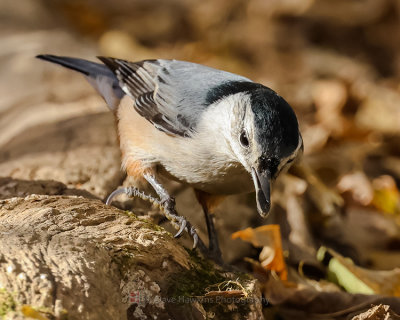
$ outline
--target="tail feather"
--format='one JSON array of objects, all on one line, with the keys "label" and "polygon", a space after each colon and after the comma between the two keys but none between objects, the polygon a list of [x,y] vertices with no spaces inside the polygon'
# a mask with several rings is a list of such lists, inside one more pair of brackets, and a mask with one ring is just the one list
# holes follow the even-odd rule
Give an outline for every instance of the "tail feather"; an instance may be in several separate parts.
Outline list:
[{"label": "tail feather", "polygon": [[87,60],[75,58],[59,56],[44,54],[46,55],[37,55],[36,58],[54,63],[81,73],[86,77],[89,82],[104,99],[111,110],[114,110],[118,105],[124,94],[120,86],[117,78],[111,70],[106,65],[89,61]]}]

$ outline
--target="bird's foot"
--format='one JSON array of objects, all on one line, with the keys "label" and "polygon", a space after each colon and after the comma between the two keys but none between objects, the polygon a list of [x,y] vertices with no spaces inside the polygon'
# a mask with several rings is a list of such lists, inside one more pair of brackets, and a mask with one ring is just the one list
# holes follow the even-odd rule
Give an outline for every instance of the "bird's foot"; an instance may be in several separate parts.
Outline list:
[{"label": "bird's foot", "polygon": [[194,227],[187,221],[185,217],[178,215],[175,208],[175,199],[172,197],[166,197],[165,200],[161,201],[162,208],[164,209],[164,213],[167,219],[176,223],[180,225],[178,232],[173,236],[176,238],[180,237],[184,230],[190,234],[192,238],[194,243],[193,248],[198,247],[204,257],[208,258],[220,265],[223,265],[224,263],[220,249],[217,234],[214,227],[210,230],[214,230],[209,234],[209,245],[208,249],[204,243],[199,237]]},{"label": "bird's foot", "polygon": [[185,217],[181,216],[176,212],[175,205],[175,199],[171,197],[167,197],[165,200],[158,201],[158,205],[163,212],[165,216],[173,225],[178,231],[173,237],[178,238],[182,235],[183,231],[186,231],[192,237],[193,241],[193,248],[195,248],[199,242],[199,237],[197,233],[195,228],[187,221]]},{"label": "bird's foot", "polygon": [[106,205],[110,205],[115,197],[121,194],[125,194],[129,197],[138,197],[155,205],[159,207],[166,217],[171,223],[176,230],[178,230],[174,237],[177,238],[181,236],[184,231],[185,231],[190,235],[193,240],[193,248],[198,247],[203,254],[207,249],[205,245],[199,237],[197,233],[195,228],[187,221],[185,217],[181,216],[176,212],[175,207],[175,200],[171,197],[161,200],[154,197],[145,193],[134,187],[118,188],[110,194],[106,201]]},{"label": "bird's foot", "polygon": [[220,265],[224,264],[222,257],[216,232],[214,228],[211,228],[211,232],[209,236],[209,247],[207,247],[198,235],[196,230],[186,218],[177,214],[175,207],[175,201],[173,197],[166,197],[165,199],[161,200],[145,193],[134,187],[126,187],[117,189],[110,194],[106,201],[106,205],[110,205],[115,197],[121,194],[125,194],[129,197],[137,197],[150,202],[154,205],[158,206],[165,216],[171,223],[176,230],[178,230],[174,237],[179,238],[185,230],[190,235],[193,240],[193,248],[198,248],[204,257],[211,259]]}]

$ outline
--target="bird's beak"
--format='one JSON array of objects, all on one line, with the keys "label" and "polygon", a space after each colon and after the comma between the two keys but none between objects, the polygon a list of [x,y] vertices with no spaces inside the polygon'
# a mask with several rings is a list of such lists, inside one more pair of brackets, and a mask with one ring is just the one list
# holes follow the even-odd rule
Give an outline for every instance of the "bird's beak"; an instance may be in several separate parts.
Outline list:
[{"label": "bird's beak", "polygon": [[253,166],[251,172],[255,187],[256,195],[257,208],[260,215],[264,218],[268,215],[271,205],[270,198],[271,176],[269,169],[261,168],[261,164],[258,164],[255,169]]}]

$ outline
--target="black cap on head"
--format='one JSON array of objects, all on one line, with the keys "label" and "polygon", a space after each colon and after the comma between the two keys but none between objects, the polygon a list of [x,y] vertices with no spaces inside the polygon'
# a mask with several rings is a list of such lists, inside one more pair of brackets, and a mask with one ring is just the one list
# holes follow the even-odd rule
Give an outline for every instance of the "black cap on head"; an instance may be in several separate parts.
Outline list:
[{"label": "black cap on head", "polygon": [[251,106],[254,116],[255,134],[255,138],[262,148],[266,152],[265,156],[272,159],[280,159],[288,156],[294,152],[298,146],[299,142],[299,131],[297,119],[293,110],[285,100],[272,90],[263,86],[250,91],[250,96]]}]

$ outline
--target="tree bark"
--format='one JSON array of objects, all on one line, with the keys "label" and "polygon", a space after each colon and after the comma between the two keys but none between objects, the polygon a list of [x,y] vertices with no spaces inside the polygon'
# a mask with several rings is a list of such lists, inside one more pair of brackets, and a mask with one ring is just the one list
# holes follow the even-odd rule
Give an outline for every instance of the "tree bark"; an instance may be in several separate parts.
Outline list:
[{"label": "tree bark", "polygon": [[239,275],[225,272],[211,263],[200,258],[193,252],[184,248],[164,229],[130,213],[105,205],[99,200],[73,196],[29,195],[25,197],[16,197],[0,201],[0,303],[0,310],[6,318],[15,319],[36,315],[37,319],[201,319],[227,317],[231,319],[262,319],[260,291],[254,279],[239,280],[248,299],[224,299],[226,292],[221,292],[220,299],[212,301],[204,299],[216,283],[240,279]]}]

